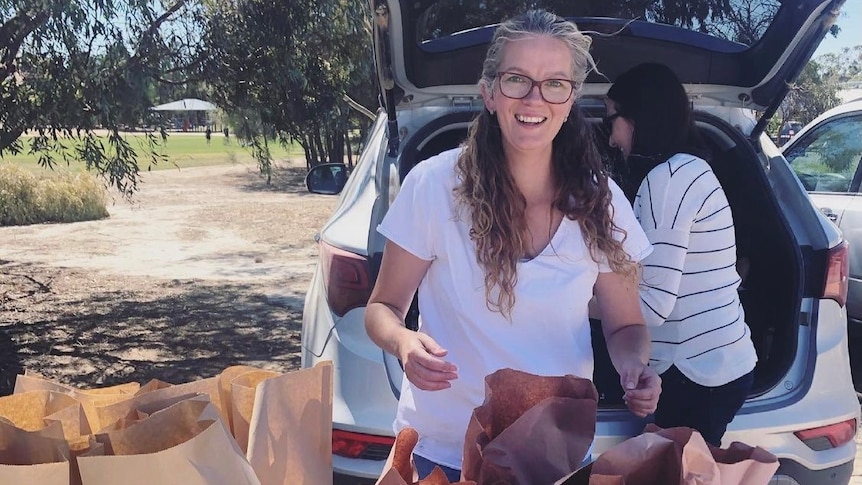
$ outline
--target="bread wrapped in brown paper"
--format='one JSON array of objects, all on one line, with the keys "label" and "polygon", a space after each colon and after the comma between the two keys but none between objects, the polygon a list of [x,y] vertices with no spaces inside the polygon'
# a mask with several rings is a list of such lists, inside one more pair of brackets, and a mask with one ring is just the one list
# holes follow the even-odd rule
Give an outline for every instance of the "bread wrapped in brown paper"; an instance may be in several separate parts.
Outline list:
[{"label": "bread wrapped in brown paper", "polygon": [[473,480],[480,484],[551,484],[581,466],[594,439],[598,396],[595,387],[590,380],[569,375],[548,377],[535,375],[511,369],[501,369],[486,377],[486,397],[484,403],[475,409],[470,419],[466,433],[462,473],[464,479]]},{"label": "bread wrapped in brown paper", "polygon": [[445,474],[439,467],[435,467],[430,475],[422,479],[417,480],[412,457],[413,450],[418,442],[419,436],[415,429],[407,427],[399,431],[381,475],[375,485],[477,485],[472,481],[460,481],[453,484],[449,481]]},{"label": "bread wrapped in brown paper", "polygon": [[735,442],[727,448],[717,448],[705,442],[702,436],[695,430],[683,427],[663,429],[648,424],[644,433],[629,439],[607,450],[591,465],[558,482],[558,485],[604,485],[608,484],[631,485],[767,485],[779,465],[776,457],[765,449]]}]

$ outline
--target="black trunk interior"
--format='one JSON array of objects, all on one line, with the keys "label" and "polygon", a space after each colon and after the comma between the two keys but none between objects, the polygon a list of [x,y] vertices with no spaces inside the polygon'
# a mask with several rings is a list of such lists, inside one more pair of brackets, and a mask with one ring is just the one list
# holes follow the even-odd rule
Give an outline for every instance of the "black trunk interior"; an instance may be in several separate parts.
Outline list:
[{"label": "black trunk interior", "polygon": [[[762,394],[776,385],[789,368],[795,356],[799,308],[802,294],[799,257],[793,246],[795,241],[781,212],[770,193],[771,189],[750,143],[741,133],[723,120],[698,112],[698,123],[710,146],[710,163],[725,191],[732,209],[736,230],[738,259],[748,268],[740,289],[740,296],[758,355],[752,395]],[[475,113],[466,111],[448,114],[430,123],[407,140],[402,154],[399,174],[402,179],[415,164],[442,151],[458,146],[466,135],[467,125]],[[600,407],[623,406],[619,377],[610,362],[599,322],[591,321],[595,363],[594,382],[600,394]],[[412,311],[409,320],[418,318],[418,311]],[[596,136],[599,143],[606,141],[607,136]]]}]

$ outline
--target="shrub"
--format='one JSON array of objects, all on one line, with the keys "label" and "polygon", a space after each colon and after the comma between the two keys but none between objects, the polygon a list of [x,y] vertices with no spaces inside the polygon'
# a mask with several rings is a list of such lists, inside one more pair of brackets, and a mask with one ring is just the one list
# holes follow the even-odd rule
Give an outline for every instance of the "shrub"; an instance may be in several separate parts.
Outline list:
[{"label": "shrub", "polygon": [[24,225],[51,222],[75,222],[102,219],[109,216],[106,206],[107,193],[104,187],[95,177],[88,173],[64,174],[53,174],[49,177],[40,178],[32,173],[12,165],[0,166],[0,226]]}]

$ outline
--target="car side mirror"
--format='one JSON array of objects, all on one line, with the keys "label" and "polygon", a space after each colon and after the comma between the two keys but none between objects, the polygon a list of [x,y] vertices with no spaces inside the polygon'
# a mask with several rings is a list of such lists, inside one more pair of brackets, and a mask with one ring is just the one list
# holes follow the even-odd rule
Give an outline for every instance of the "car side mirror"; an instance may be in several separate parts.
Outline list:
[{"label": "car side mirror", "polygon": [[314,166],[308,173],[305,178],[307,190],[312,193],[327,195],[332,195],[339,194],[345,186],[348,176],[348,170],[345,164],[341,163],[327,163]]}]

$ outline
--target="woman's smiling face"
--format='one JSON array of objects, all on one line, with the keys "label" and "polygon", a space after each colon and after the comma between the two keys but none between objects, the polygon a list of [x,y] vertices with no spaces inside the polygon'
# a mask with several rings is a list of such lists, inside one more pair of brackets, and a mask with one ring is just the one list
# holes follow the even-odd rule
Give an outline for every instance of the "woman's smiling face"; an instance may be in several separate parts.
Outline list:
[{"label": "woman's smiling face", "polygon": [[[502,134],[505,153],[511,158],[525,155],[550,157],[553,140],[568,117],[572,107],[576,93],[572,94],[566,102],[559,104],[552,104],[544,100],[537,85],[533,86],[527,96],[521,99],[513,99],[503,95],[500,89],[501,76],[494,80],[491,93],[483,85],[482,94],[487,108],[496,115]],[[498,73],[518,74],[535,81],[554,79],[572,80],[573,67],[570,49],[563,41],[546,36],[534,35],[511,41],[505,45]]]}]

